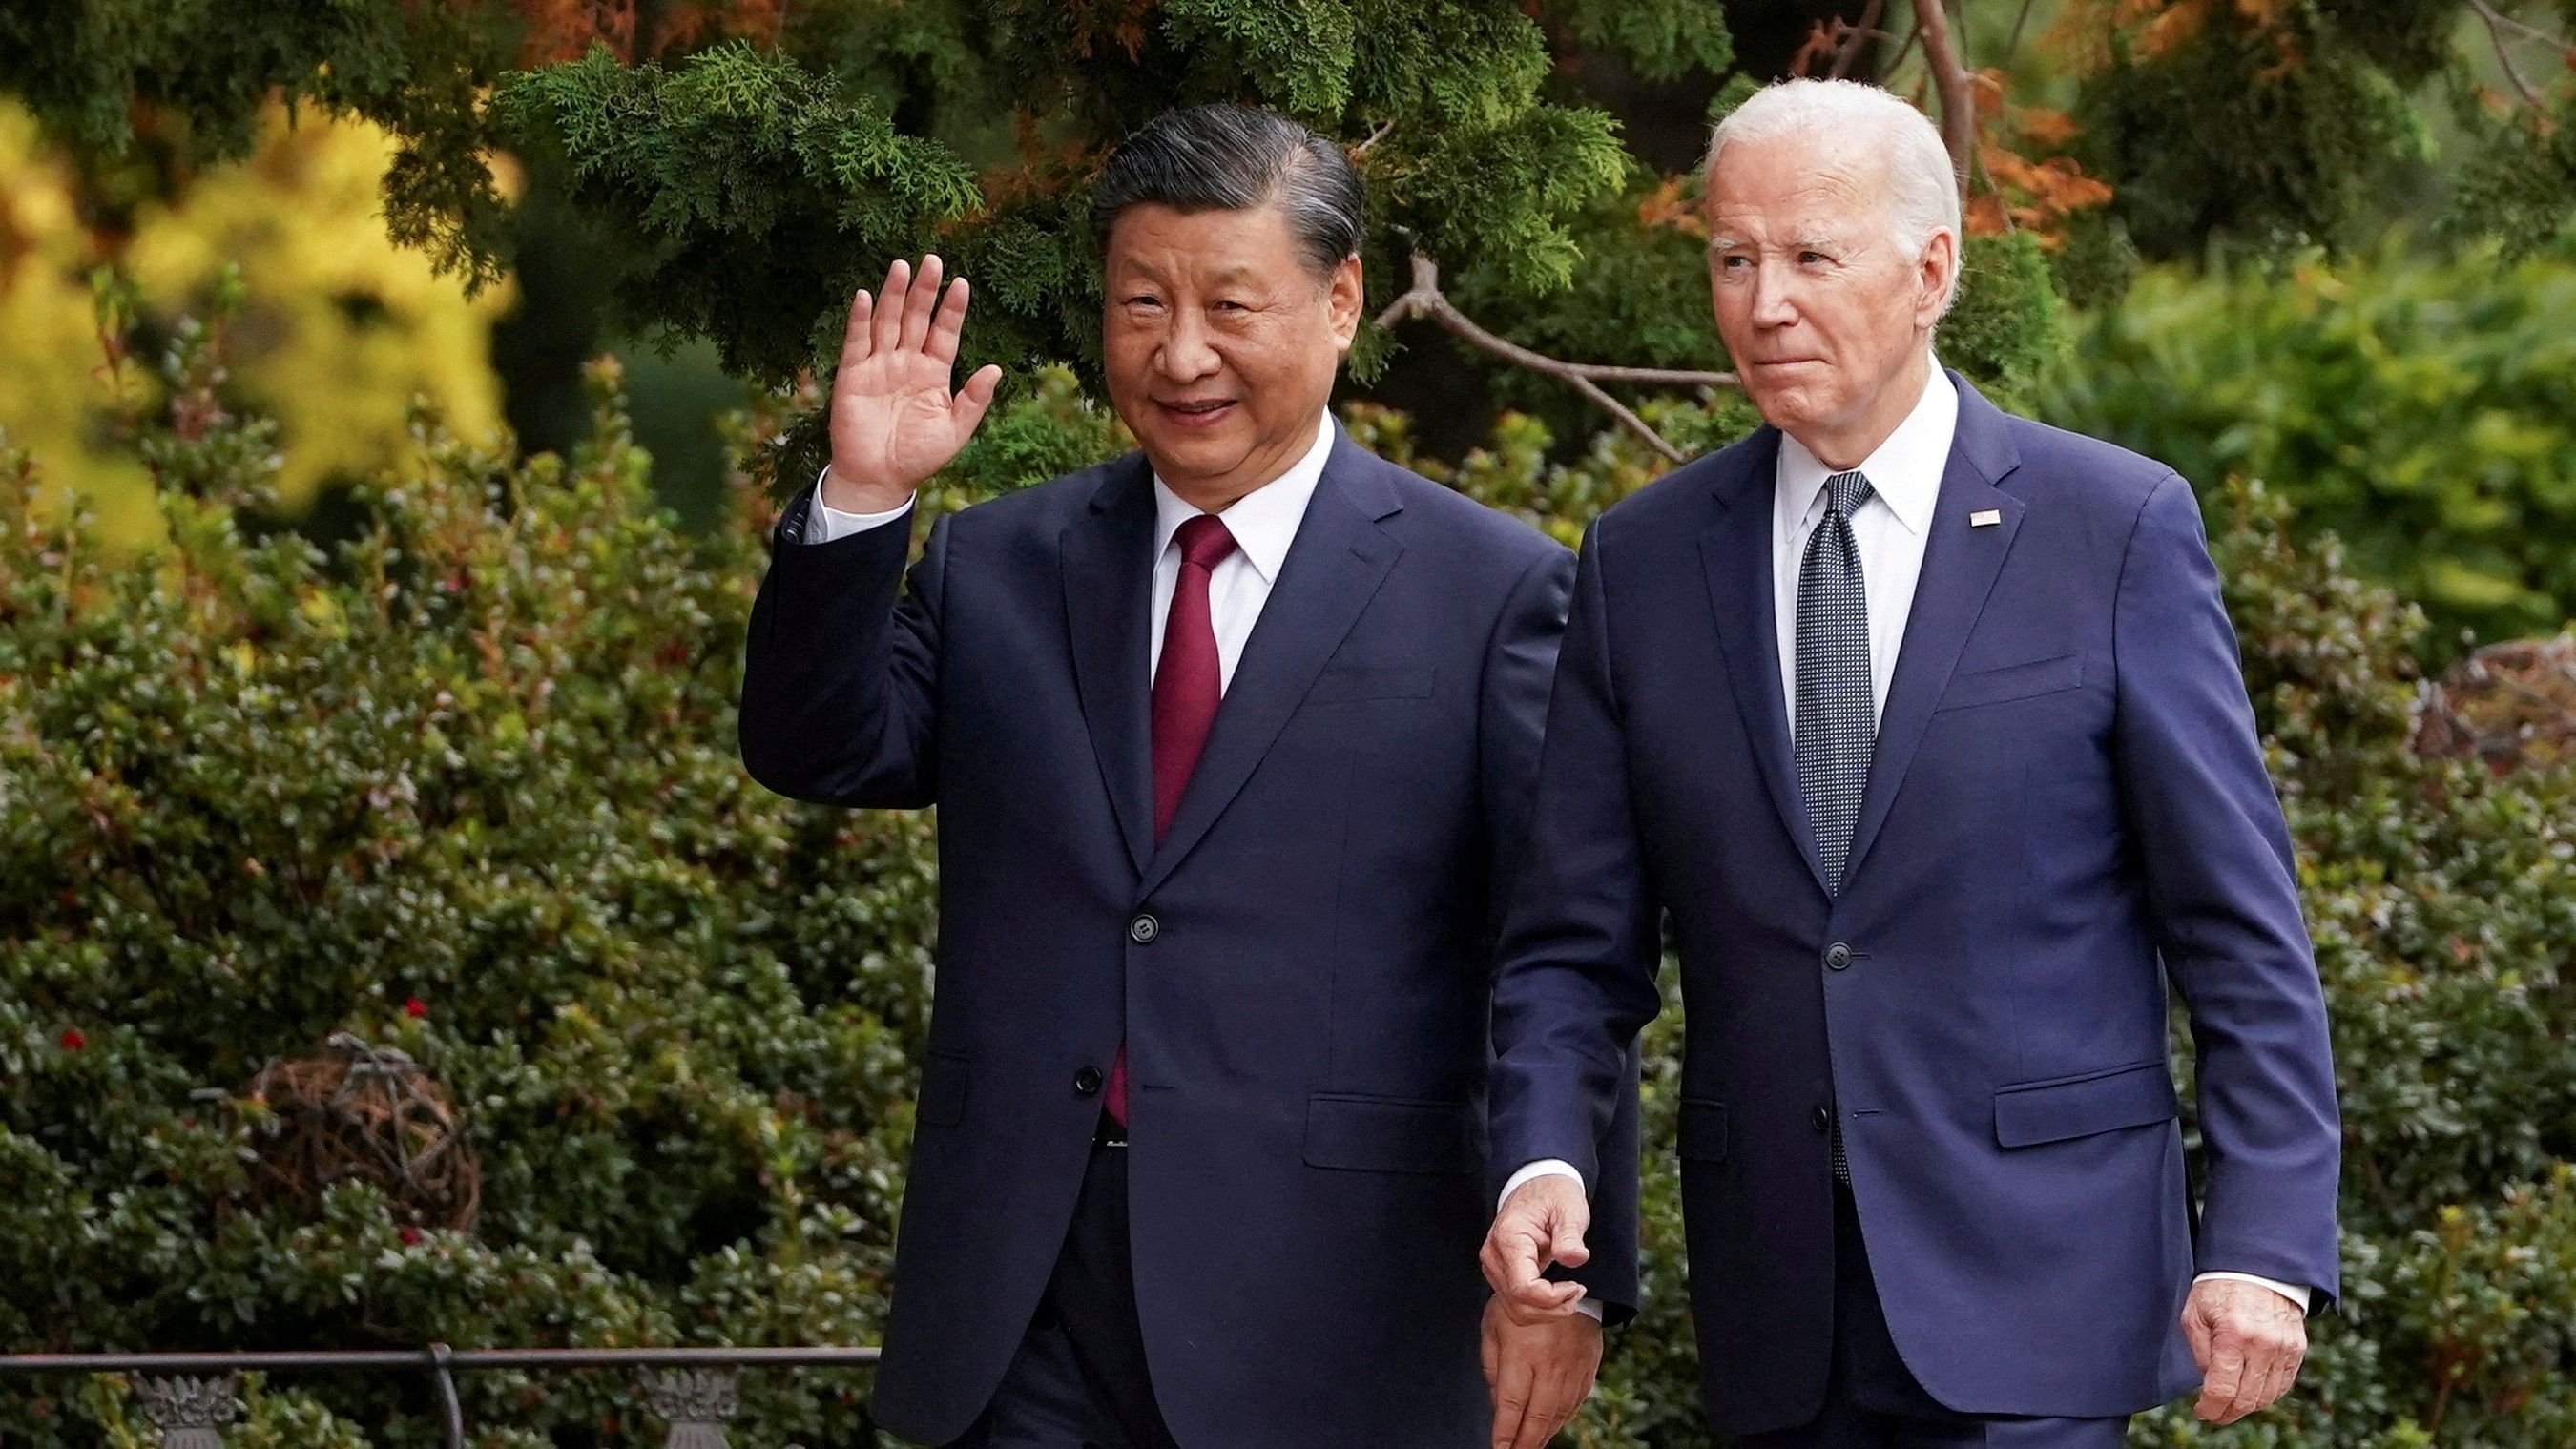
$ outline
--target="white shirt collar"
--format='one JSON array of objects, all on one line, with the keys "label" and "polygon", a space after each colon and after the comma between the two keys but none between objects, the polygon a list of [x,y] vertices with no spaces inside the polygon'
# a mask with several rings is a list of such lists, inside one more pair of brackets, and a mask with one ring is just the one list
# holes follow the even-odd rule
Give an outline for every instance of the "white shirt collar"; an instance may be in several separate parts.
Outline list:
[{"label": "white shirt collar", "polygon": [[[1921,535],[1929,525],[1956,428],[1958,402],[1956,389],[1936,360],[1929,369],[1923,393],[1905,419],[1860,466],[1874,493],[1909,532]],[[1783,434],[1777,466],[1775,500],[1775,538],[1793,538],[1833,471],[1795,438]]]},{"label": "white shirt collar", "polygon": [[[1277,478],[1256,488],[1222,511],[1221,515],[1243,558],[1253,567],[1267,585],[1275,582],[1329,456],[1336,430],[1328,409],[1319,420],[1316,440],[1306,453]],[[1153,482],[1156,505],[1155,559],[1160,559],[1180,525],[1201,511],[1178,497],[1157,474]]]}]

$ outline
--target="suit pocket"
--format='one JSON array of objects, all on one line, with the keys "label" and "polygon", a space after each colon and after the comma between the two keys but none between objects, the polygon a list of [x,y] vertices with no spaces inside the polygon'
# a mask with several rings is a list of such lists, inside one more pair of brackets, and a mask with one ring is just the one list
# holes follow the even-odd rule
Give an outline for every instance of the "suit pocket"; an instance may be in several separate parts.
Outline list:
[{"label": "suit pocket", "polygon": [[1679,1105],[1677,1140],[1677,1153],[1682,1160],[1715,1162],[1725,1160],[1729,1154],[1729,1129],[1727,1109],[1723,1101],[1683,1098]]},{"label": "suit pocket", "polygon": [[2167,1063],[2161,1059],[2074,1076],[2006,1086],[1995,1093],[1995,1132],[1999,1146],[2013,1148],[2074,1139],[2114,1130],[2163,1122],[2178,1116],[2178,1098]]},{"label": "suit pocket", "polygon": [[2083,681],[2083,656],[2071,653],[1954,676],[1935,710],[1940,712],[2042,696],[2080,687]]},{"label": "suit pocket", "polygon": [[1432,668],[1338,667],[1323,671],[1302,701],[1308,704],[1372,700],[1426,698],[1432,695],[1435,673]]},{"label": "suit pocket", "polygon": [[964,1057],[933,1052],[925,1057],[920,1091],[916,1101],[916,1124],[952,1127],[962,1120],[966,1102],[968,1079],[968,1065]]},{"label": "suit pocket", "polygon": [[1448,1174],[1475,1172],[1480,1168],[1482,1121],[1468,1104],[1341,1094],[1316,1094],[1310,1097],[1303,1152],[1305,1162],[1316,1167],[1397,1173]]}]

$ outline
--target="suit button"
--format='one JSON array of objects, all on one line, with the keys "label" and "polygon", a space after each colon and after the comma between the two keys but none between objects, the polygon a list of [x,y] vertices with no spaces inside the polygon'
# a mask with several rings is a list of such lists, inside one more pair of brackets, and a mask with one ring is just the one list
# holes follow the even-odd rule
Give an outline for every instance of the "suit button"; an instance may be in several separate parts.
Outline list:
[{"label": "suit button", "polygon": [[1824,952],[1823,963],[1830,970],[1839,971],[1847,969],[1852,963],[1854,953],[1846,943],[1835,942]]},{"label": "suit button", "polygon": [[1830,1108],[1823,1104],[1816,1104],[1811,1111],[1811,1122],[1814,1130],[1819,1133],[1825,1133],[1830,1130],[1832,1123],[1832,1114]]},{"label": "suit button", "polygon": [[1127,933],[1136,944],[1150,944],[1158,937],[1160,928],[1157,918],[1148,913],[1139,913],[1130,922]]},{"label": "suit button", "polygon": [[1087,1097],[1095,1095],[1099,1092],[1103,1084],[1103,1074],[1094,1066],[1084,1065],[1074,1073],[1073,1084],[1078,1094]]}]

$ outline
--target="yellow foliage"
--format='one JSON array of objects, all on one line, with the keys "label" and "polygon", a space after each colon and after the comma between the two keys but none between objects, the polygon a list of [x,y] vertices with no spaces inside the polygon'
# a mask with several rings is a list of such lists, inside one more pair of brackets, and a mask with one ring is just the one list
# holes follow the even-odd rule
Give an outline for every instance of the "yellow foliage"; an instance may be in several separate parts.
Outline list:
[{"label": "yellow foliage", "polygon": [[[139,206],[129,234],[104,238],[84,226],[73,171],[44,145],[23,109],[0,104],[0,355],[0,432],[39,461],[53,498],[89,497],[109,538],[130,545],[160,538],[163,527],[141,465],[116,444],[114,398],[104,369],[88,278],[94,268],[113,264],[133,277],[148,315],[163,321],[200,309],[224,264],[238,263],[249,302],[227,337],[232,393],[280,423],[282,502],[299,509],[332,479],[367,475],[393,464],[410,445],[406,418],[415,396],[426,398],[462,437],[479,437],[500,426],[499,384],[489,367],[489,331],[512,297],[506,284],[470,300],[420,254],[397,248],[384,234],[379,187],[396,145],[380,128],[307,110],[292,124],[276,111],[249,161],[193,176],[172,199]],[[154,385],[129,364],[126,387]]]}]

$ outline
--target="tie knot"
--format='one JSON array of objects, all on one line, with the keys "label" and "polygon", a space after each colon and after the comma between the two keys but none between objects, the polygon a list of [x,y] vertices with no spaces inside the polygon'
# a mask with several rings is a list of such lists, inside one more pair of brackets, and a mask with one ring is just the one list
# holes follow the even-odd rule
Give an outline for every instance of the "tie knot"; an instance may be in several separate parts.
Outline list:
[{"label": "tie knot", "polygon": [[1235,550],[1236,541],[1217,515],[1199,514],[1182,523],[1176,533],[1184,564],[1211,569]]},{"label": "tie knot", "polygon": [[1831,513],[1848,520],[1873,494],[1872,486],[1861,472],[1854,470],[1831,475],[1824,482]]}]

